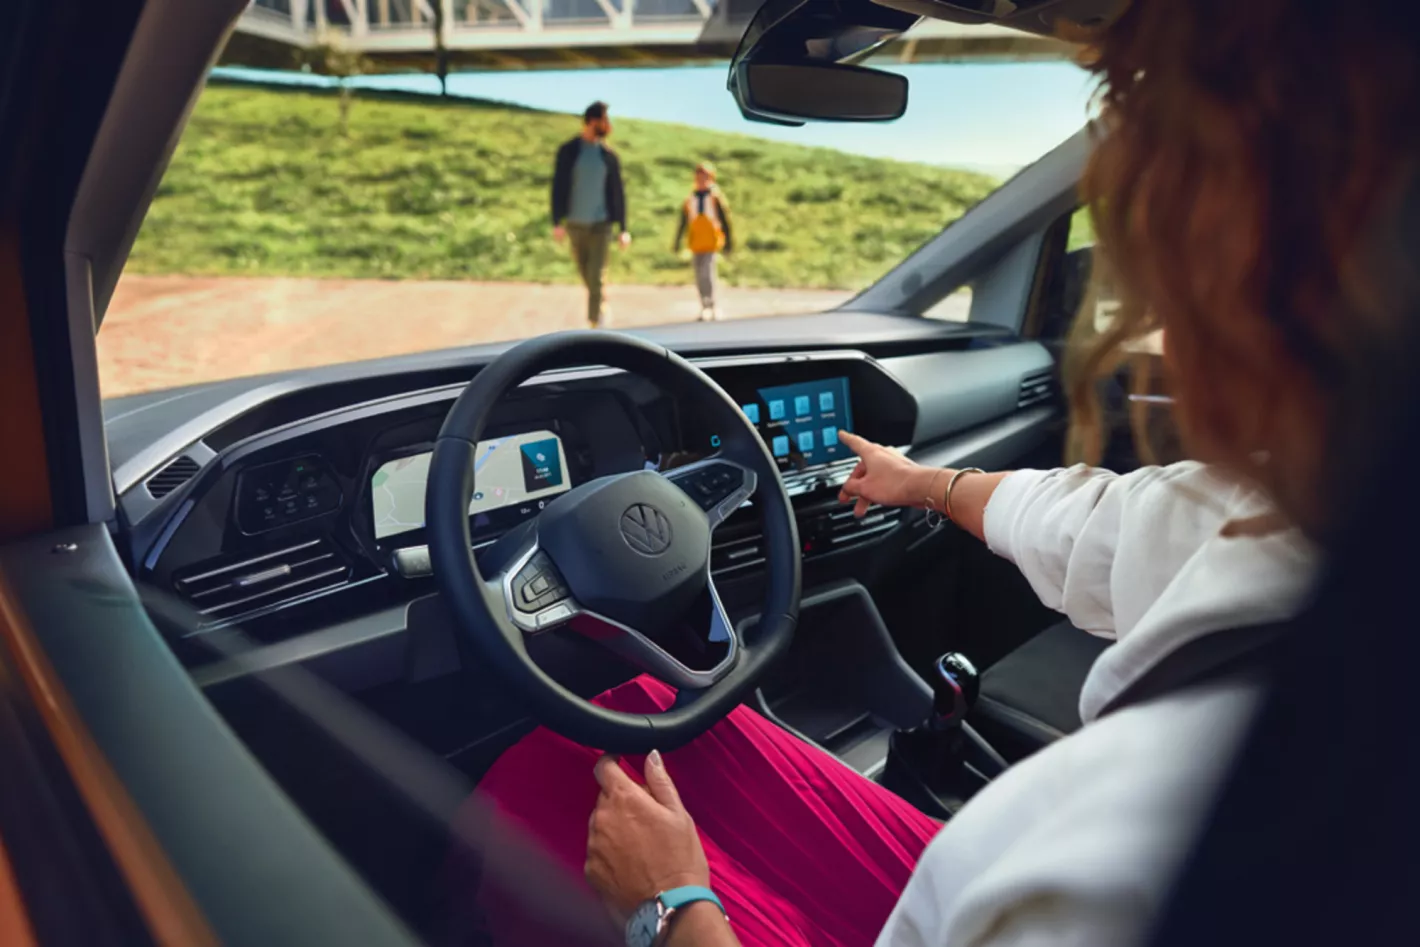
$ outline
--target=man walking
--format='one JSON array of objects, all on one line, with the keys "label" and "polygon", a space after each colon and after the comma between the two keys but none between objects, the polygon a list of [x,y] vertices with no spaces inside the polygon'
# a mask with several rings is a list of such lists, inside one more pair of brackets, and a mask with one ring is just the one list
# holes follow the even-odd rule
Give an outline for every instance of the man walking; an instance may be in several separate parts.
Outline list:
[{"label": "man walking", "polygon": [[622,249],[630,245],[630,235],[625,226],[625,195],[618,156],[604,144],[611,131],[607,104],[596,101],[584,111],[582,133],[560,147],[556,156],[551,196],[554,237],[559,243],[570,238],[573,257],[588,292],[587,321],[592,328],[608,326],[610,313],[605,297],[605,273],[609,247],[614,233]]}]

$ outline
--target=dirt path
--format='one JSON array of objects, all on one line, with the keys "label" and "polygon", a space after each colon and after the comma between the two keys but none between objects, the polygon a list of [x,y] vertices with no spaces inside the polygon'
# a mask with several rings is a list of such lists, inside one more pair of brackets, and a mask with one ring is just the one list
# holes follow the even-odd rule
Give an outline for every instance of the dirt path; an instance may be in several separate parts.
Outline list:
[{"label": "dirt path", "polygon": [[[586,300],[581,287],[504,283],[267,278],[212,278],[125,276],[119,284],[98,339],[102,392],[107,397],[232,377],[526,337],[581,325]],[[693,289],[687,287],[625,286],[612,289],[616,327],[630,328],[692,320],[698,308]],[[837,305],[852,295],[845,291],[723,289],[723,308],[728,318],[809,312]]]}]

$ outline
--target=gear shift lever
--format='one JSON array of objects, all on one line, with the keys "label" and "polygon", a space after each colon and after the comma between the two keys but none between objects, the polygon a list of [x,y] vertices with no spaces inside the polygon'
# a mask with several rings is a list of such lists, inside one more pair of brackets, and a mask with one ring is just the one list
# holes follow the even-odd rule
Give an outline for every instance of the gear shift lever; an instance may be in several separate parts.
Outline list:
[{"label": "gear shift lever", "polygon": [[949,651],[934,662],[929,677],[935,697],[931,717],[915,729],[893,733],[883,784],[935,817],[947,818],[978,789],[1006,768],[1006,761],[977,734],[966,719],[980,692],[979,674],[974,664],[963,654]]},{"label": "gear shift lever", "polygon": [[975,667],[966,656],[958,652],[948,652],[934,662],[931,682],[934,692],[934,714],[929,726],[935,730],[947,730],[959,727],[976,701],[980,689],[979,674]]}]

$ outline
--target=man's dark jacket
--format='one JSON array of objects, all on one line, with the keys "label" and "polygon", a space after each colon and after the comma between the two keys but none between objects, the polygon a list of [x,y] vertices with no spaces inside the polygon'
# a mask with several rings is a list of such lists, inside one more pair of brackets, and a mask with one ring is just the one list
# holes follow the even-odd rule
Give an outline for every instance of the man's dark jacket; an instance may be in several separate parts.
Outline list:
[{"label": "man's dark jacket", "polygon": [[[555,227],[565,221],[570,207],[573,171],[583,140],[579,136],[563,144],[557,152],[551,194],[552,220]],[[603,145],[604,158],[607,170],[605,193],[605,202],[609,221],[617,232],[626,230],[625,195],[619,159],[615,152]]]}]

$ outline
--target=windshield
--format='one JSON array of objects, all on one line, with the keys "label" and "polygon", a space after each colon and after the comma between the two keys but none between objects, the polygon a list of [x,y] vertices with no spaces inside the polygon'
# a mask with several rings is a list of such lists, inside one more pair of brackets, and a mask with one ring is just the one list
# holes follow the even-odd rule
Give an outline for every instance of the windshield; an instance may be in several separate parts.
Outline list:
[{"label": "windshield", "polygon": [[[726,62],[706,60],[693,42],[716,5],[698,0],[629,0],[614,17],[599,0],[453,3],[454,23],[440,27],[430,16],[444,5],[396,0],[356,5],[258,0],[245,14],[196,106],[150,207],[98,336],[103,395],[118,396],[229,378],[523,338],[587,325],[613,329],[827,311],[853,297],[1022,168],[1079,129],[1090,92],[1085,73],[1066,61],[924,61],[965,56],[939,44],[919,54],[908,39],[888,46],[868,64],[902,72],[912,83],[908,113],[895,123],[778,127],[744,120],[725,87]],[[970,295],[963,288],[916,314],[965,320]],[[366,19],[352,24],[347,9],[364,10]]]}]

